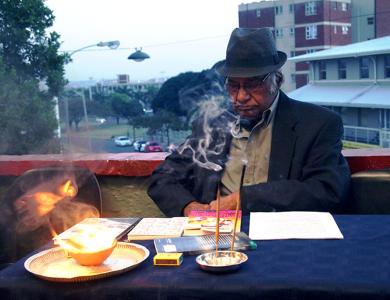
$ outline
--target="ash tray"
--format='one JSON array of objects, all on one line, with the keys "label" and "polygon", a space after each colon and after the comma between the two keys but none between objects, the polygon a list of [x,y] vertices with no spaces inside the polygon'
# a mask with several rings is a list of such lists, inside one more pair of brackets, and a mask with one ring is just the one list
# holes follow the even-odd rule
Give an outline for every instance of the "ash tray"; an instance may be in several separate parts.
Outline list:
[{"label": "ash tray", "polygon": [[196,261],[200,268],[206,271],[218,273],[229,272],[239,269],[241,265],[247,261],[248,259],[247,255],[241,252],[235,251],[218,251],[217,257],[215,251],[213,252],[205,253],[197,256]]}]

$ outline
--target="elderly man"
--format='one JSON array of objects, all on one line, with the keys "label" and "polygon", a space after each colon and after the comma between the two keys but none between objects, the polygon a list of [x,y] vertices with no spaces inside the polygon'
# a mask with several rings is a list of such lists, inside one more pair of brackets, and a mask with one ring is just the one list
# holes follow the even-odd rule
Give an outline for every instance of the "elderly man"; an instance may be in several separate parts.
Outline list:
[{"label": "elderly man", "polygon": [[[276,50],[272,32],[269,28],[259,28],[255,29],[237,28],[232,33],[227,47],[226,60],[219,62],[216,66],[217,72],[226,77],[226,88],[229,94],[236,117],[226,112],[210,120],[201,119],[194,126],[190,137],[180,151],[173,152],[153,173],[148,193],[163,212],[168,216],[188,215],[191,210],[215,209],[218,186],[221,192],[220,209],[235,209],[237,199],[240,193],[243,214],[253,211],[285,211],[290,210],[337,211],[342,205],[347,195],[350,175],[348,166],[341,152],[342,122],[338,115],[324,108],[290,99],[279,89],[284,79],[280,70],[287,58],[285,53]],[[205,168],[206,162],[214,168]],[[204,131],[204,124],[208,124],[208,129]],[[201,163],[196,163],[195,157]]]}]

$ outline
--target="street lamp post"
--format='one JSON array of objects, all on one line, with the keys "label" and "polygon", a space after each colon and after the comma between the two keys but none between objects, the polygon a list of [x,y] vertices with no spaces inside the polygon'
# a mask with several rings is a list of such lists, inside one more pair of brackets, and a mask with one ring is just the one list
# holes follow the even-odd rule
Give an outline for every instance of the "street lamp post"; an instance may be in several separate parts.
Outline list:
[{"label": "street lamp post", "polygon": [[[88,48],[97,47],[108,47],[111,49],[117,49],[121,43],[117,40],[113,40],[115,41],[98,42],[100,43],[85,46],[83,47],[70,52],[68,54],[70,58],[76,53],[84,50]],[[89,131],[89,126],[87,110],[85,97],[83,92],[81,96],[83,107],[84,116],[86,124],[87,132]],[[69,138],[69,122],[68,101],[67,97],[65,97],[66,121],[66,129],[68,133],[68,140]],[[91,139],[89,135],[88,136],[88,141],[89,151],[91,151],[92,150]]]},{"label": "street lamp post", "polygon": [[[81,48],[72,51],[68,53],[70,58],[76,53],[84,50],[88,48],[97,47],[108,47],[111,49],[117,49],[121,43],[117,40],[112,41],[100,42],[99,43],[85,46]],[[142,51],[141,52],[142,48],[135,48],[135,52],[129,55],[128,58],[129,60],[133,60],[137,62],[140,62],[146,59],[149,59],[150,57],[148,54]],[[85,119],[87,130],[88,132],[89,126],[88,117],[86,105],[85,96],[82,92],[81,96],[83,104],[84,117]],[[66,121],[66,127],[68,133],[69,131],[69,119],[68,104],[68,100],[65,96]],[[92,151],[91,139],[88,135],[89,150]]]}]

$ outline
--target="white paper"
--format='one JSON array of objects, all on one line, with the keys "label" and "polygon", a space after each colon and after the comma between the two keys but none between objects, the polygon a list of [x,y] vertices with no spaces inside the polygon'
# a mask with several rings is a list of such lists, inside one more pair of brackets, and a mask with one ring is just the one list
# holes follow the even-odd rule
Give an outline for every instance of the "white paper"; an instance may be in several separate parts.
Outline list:
[{"label": "white paper", "polygon": [[334,219],[330,213],[324,212],[314,212],[293,211],[289,212],[252,212],[250,216],[249,237],[254,240],[294,239],[343,239],[343,236]]}]

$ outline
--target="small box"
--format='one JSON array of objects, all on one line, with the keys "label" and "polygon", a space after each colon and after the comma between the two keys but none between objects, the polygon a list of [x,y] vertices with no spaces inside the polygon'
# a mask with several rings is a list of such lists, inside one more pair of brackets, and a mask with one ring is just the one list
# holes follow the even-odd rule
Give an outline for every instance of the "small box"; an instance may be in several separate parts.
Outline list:
[{"label": "small box", "polygon": [[154,257],[153,262],[154,260],[154,265],[159,266],[178,266],[182,263],[183,259],[183,254],[181,253],[157,253]]}]

